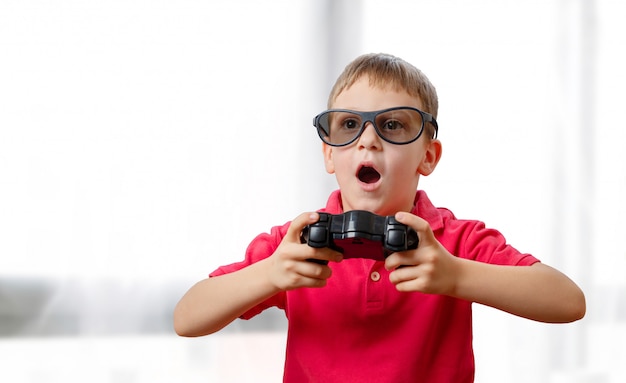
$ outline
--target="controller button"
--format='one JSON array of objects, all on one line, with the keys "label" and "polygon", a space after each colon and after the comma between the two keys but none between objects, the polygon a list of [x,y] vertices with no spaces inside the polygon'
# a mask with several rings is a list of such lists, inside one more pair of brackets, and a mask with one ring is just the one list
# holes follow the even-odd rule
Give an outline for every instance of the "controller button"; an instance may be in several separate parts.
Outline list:
[{"label": "controller button", "polygon": [[315,243],[326,243],[327,239],[327,233],[326,228],[313,226],[314,227],[310,227],[309,236],[309,241]]},{"label": "controller button", "polygon": [[405,232],[402,230],[396,230],[392,229],[388,231],[387,237],[387,241],[388,245],[395,247],[404,247],[405,245],[405,235],[404,237]]}]

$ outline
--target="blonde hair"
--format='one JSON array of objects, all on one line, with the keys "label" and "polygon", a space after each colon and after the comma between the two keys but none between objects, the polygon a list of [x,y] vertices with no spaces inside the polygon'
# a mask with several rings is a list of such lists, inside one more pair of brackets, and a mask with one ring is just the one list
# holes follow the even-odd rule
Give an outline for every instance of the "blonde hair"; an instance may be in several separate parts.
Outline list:
[{"label": "blonde hair", "polygon": [[[351,86],[363,76],[368,76],[372,85],[380,87],[392,86],[396,89],[406,91],[409,95],[419,98],[423,106],[424,111],[436,118],[438,111],[438,98],[435,88],[427,77],[416,67],[400,58],[384,53],[373,53],[360,56],[347,65],[336,81],[330,93],[328,101],[328,108],[331,108],[340,93]],[[434,128],[427,124],[430,137],[434,132]]]}]

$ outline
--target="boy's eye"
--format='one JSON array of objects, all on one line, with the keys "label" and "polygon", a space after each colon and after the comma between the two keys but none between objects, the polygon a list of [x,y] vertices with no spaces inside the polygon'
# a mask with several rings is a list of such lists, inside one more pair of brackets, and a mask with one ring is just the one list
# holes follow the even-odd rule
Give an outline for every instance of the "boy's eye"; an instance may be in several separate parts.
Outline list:
[{"label": "boy's eye", "polygon": [[387,120],[381,125],[381,129],[386,130],[394,130],[403,129],[405,125],[401,122],[397,120]]},{"label": "boy's eye", "polygon": [[355,119],[345,119],[342,124],[342,128],[350,130],[357,129],[359,128],[359,124],[357,120]]}]

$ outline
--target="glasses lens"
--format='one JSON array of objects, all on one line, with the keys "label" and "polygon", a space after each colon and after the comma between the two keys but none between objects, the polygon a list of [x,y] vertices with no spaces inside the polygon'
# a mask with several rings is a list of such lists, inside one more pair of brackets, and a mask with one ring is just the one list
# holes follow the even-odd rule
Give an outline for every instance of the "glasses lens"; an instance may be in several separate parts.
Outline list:
[{"label": "glasses lens", "polygon": [[323,141],[331,145],[343,145],[348,143],[355,139],[358,135],[361,127],[361,123],[362,119],[360,115],[353,113],[342,111],[327,111],[320,115],[317,124],[318,132]]},{"label": "glasses lens", "polygon": [[412,141],[421,135],[424,124],[422,114],[417,110],[406,108],[401,108],[382,112],[376,115],[376,126],[381,136],[392,143],[402,144],[407,143]]}]

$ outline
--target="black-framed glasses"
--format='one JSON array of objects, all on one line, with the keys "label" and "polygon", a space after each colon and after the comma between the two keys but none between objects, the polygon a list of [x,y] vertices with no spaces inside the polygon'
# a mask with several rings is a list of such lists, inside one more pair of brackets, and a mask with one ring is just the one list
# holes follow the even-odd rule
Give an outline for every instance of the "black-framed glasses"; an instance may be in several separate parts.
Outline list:
[{"label": "black-framed glasses", "polygon": [[436,120],[432,115],[415,108],[402,106],[377,111],[365,112],[343,109],[332,109],[325,111],[314,117],[313,123],[321,139],[327,144],[333,146],[345,146],[355,141],[364,131],[367,122],[371,122],[379,136],[384,140],[390,143],[400,145],[408,144],[418,139],[422,134],[426,123],[431,123],[434,127],[433,139],[437,137],[438,127]]}]

